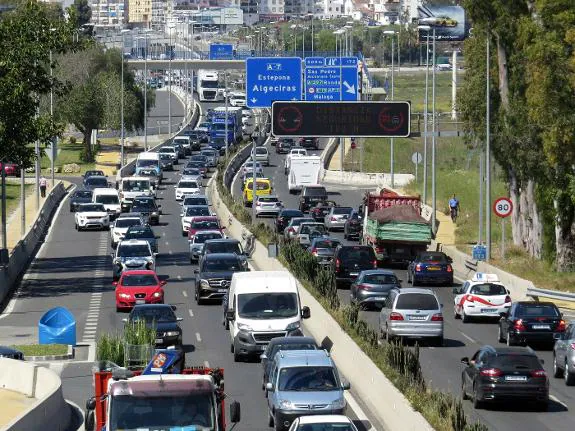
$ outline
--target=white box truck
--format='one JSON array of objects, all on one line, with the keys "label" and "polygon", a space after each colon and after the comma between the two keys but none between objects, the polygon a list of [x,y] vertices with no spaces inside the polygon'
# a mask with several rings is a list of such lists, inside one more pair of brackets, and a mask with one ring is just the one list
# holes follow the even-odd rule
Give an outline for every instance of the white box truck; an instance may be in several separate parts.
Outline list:
[{"label": "white box truck", "polygon": [[289,192],[293,194],[300,190],[305,186],[314,185],[319,184],[321,167],[321,158],[318,156],[302,156],[298,157],[294,157],[291,161],[288,176],[288,186]]}]

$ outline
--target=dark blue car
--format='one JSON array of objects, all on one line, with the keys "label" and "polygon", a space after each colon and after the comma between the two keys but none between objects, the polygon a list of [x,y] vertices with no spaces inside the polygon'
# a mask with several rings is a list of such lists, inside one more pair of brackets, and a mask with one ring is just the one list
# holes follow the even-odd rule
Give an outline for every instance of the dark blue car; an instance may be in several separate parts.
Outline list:
[{"label": "dark blue car", "polygon": [[453,284],[453,276],[452,259],[443,252],[421,252],[416,257],[409,265],[407,270],[408,276],[408,282],[413,284],[413,286],[426,283],[431,284],[447,285],[450,286]]}]

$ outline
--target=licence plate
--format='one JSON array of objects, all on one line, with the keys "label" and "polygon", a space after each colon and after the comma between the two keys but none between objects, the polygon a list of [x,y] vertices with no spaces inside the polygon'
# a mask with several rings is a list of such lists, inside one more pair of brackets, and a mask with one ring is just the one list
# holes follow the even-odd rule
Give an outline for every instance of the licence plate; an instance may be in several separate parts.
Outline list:
[{"label": "licence plate", "polygon": [[426,319],[426,316],[409,316],[409,320],[412,320],[421,321]]},{"label": "licence plate", "polygon": [[535,329],[550,329],[550,325],[532,325],[532,328]]},{"label": "licence plate", "polygon": [[505,380],[508,381],[526,381],[527,379],[527,377],[525,376],[505,376]]},{"label": "licence plate", "polygon": [[482,308],[481,311],[483,313],[490,313],[498,311],[494,308]]},{"label": "licence plate", "polygon": [[156,338],[155,341],[156,344],[160,344],[163,343],[163,338]]},{"label": "licence plate", "polygon": [[357,272],[350,272],[350,276],[358,276],[359,273]]},{"label": "licence plate", "polygon": [[377,301],[384,301],[388,298],[386,297],[374,297],[374,300]]},{"label": "licence plate", "polygon": [[227,289],[218,289],[218,291],[217,289],[218,293],[223,293],[227,292]]},{"label": "licence plate", "polygon": [[427,269],[429,271],[437,271],[441,270],[441,267],[435,266],[428,266]]},{"label": "licence plate", "polygon": [[134,302],[138,305],[141,304],[145,304],[146,302],[145,300],[139,299]]}]

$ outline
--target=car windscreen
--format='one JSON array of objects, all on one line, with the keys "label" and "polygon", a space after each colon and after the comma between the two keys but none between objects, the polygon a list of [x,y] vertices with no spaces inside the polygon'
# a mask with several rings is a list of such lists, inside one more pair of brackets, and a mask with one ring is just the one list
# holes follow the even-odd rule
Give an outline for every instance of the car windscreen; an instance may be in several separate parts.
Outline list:
[{"label": "car windscreen", "polygon": [[156,239],[154,233],[151,228],[130,228],[127,232],[124,238],[124,239],[128,240],[129,239],[147,239],[152,238]]},{"label": "car windscreen", "polygon": [[79,206],[77,211],[80,212],[106,212],[105,208],[104,208],[103,204],[83,204]]},{"label": "car windscreen", "polygon": [[505,287],[501,285],[497,284],[485,283],[487,284],[478,284],[471,287],[470,292],[471,294],[475,294],[479,295],[486,296],[507,295],[507,291]]},{"label": "car windscreen", "polygon": [[198,176],[201,174],[199,170],[197,169],[192,168],[188,168],[183,170],[182,175],[187,176]]},{"label": "car windscreen", "polygon": [[300,231],[300,234],[306,234],[311,235],[315,234],[318,235],[322,235],[326,233],[327,231],[324,224],[314,224],[310,225],[306,224],[302,224]]},{"label": "car windscreen", "polygon": [[316,423],[304,424],[298,427],[295,431],[355,431],[355,430],[350,423],[335,422],[331,422],[321,421],[321,423]]},{"label": "car windscreen", "polygon": [[91,191],[87,191],[81,190],[83,191],[76,191],[74,194],[73,198],[84,199],[91,199],[92,197],[92,193]]},{"label": "car windscreen", "polygon": [[363,277],[361,281],[363,283],[380,285],[378,284],[399,284],[397,280],[396,276],[389,274],[368,274]]},{"label": "car windscreen", "polygon": [[375,260],[375,255],[373,249],[370,247],[342,247],[341,251],[340,249],[339,257],[343,263],[351,261],[355,262],[362,261],[371,261]]},{"label": "car windscreen", "polygon": [[178,185],[178,188],[184,188],[195,189],[199,188],[198,183],[193,181],[180,181]]},{"label": "car windscreen", "polygon": [[335,373],[333,367],[311,366],[305,366],[301,367],[287,367],[280,369],[278,380],[278,391],[331,391],[338,390],[338,385]]},{"label": "car windscreen", "polygon": [[334,209],[333,207],[332,213],[335,215],[350,215],[353,210],[352,208],[348,207],[335,207]]},{"label": "car windscreen", "polygon": [[90,186],[107,188],[108,186],[108,182],[106,178],[93,176],[91,177],[90,177],[85,180],[85,184]]},{"label": "car windscreen", "polygon": [[150,189],[150,184],[149,180],[124,180],[122,184],[122,190],[130,192],[147,191]]},{"label": "car windscreen", "polygon": [[548,317],[555,318],[559,317],[559,312],[555,305],[547,304],[519,304],[517,310],[517,316],[523,318]]},{"label": "car windscreen", "polygon": [[199,162],[203,163],[207,162],[207,157],[203,155],[194,155],[196,156],[192,156],[191,161],[195,162]]},{"label": "car windscreen", "polygon": [[238,313],[240,317],[254,319],[285,318],[297,316],[299,312],[297,294],[293,293],[279,292],[277,293],[247,293],[238,295]]},{"label": "car windscreen", "polygon": [[327,194],[326,190],[322,186],[321,188],[315,187],[317,188],[306,188],[304,194],[306,196],[326,196]]},{"label": "car windscreen", "polygon": [[105,176],[105,174],[100,170],[89,170],[91,171],[86,171],[86,173],[84,175],[85,178],[87,178],[91,176]]},{"label": "car windscreen", "polygon": [[153,159],[138,159],[136,163],[136,166],[139,167],[153,167],[157,166],[158,161]]},{"label": "car windscreen", "polygon": [[406,293],[400,295],[397,301],[395,308],[402,310],[435,310],[439,309],[439,305],[434,295],[429,294],[415,293]]},{"label": "car windscreen", "polygon": [[214,243],[209,243],[205,245],[204,253],[234,253],[238,255],[242,253],[239,243],[223,242],[212,242]]},{"label": "car windscreen", "polygon": [[136,197],[133,201],[132,206],[138,206],[150,208],[154,208],[155,207],[155,203],[153,199],[146,199],[138,198]]},{"label": "car windscreen", "polygon": [[119,204],[119,200],[117,195],[97,195],[95,199],[95,202],[100,203],[105,205],[106,204],[110,205]]},{"label": "car windscreen", "polygon": [[541,369],[542,367],[539,361],[536,357],[532,355],[512,354],[506,354],[504,355],[498,355],[493,357],[489,362],[489,366],[502,369],[525,370]]},{"label": "car windscreen", "polygon": [[159,150],[159,153],[165,153],[172,154],[176,153],[176,149],[173,147],[164,147]]},{"label": "car windscreen", "polygon": [[121,285],[129,287],[140,286],[154,286],[158,284],[156,278],[151,274],[127,274],[122,276]]},{"label": "car windscreen", "polygon": [[241,268],[237,259],[238,258],[206,258],[202,263],[201,272],[223,271],[237,271]]},{"label": "car windscreen", "polygon": [[194,239],[194,243],[198,244],[202,244],[206,241],[216,239],[220,239],[222,238],[222,234],[218,232],[212,232],[210,233],[199,233],[195,235]]},{"label": "car windscreen", "polygon": [[193,221],[190,227],[194,229],[219,229],[219,223],[216,221]]},{"label": "car windscreen", "polygon": [[205,207],[192,207],[190,206],[186,208],[186,211],[185,216],[209,216],[210,214],[209,208]]},{"label": "car windscreen", "polygon": [[137,307],[133,309],[131,317],[131,321],[140,320],[145,320],[146,322],[150,322],[154,321],[159,322],[171,322],[176,321],[176,317],[171,307]]},{"label": "car windscreen", "polygon": [[122,228],[127,228],[131,226],[137,225],[141,225],[142,224],[140,219],[132,218],[118,218],[115,223],[115,227]]},{"label": "car windscreen", "polygon": [[146,257],[150,256],[150,252],[148,246],[144,245],[132,245],[124,244],[119,247],[118,252],[118,257]]},{"label": "car windscreen", "polygon": [[417,261],[423,263],[448,263],[446,256],[442,253],[423,253],[418,256]]}]

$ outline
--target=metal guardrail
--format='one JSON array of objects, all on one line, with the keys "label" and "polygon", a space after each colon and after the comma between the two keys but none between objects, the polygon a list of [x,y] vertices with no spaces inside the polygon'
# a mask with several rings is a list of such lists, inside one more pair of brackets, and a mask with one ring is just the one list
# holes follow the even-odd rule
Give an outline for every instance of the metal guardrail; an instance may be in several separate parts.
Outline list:
[{"label": "metal guardrail", "polygon": [[543,298],[551,299],[570,302],[575,302],[575,293],[564,292],[552,290],[543,289],[535,288],[527,288],[527,295],[538,301],[540,297]]},{"label": "metal guardrail", "polygon": [[476,272],[478,267],[478,263],[480,263],[476,260],[472,260],[466,259],[465,262],[465,267],[471,270]]}]

